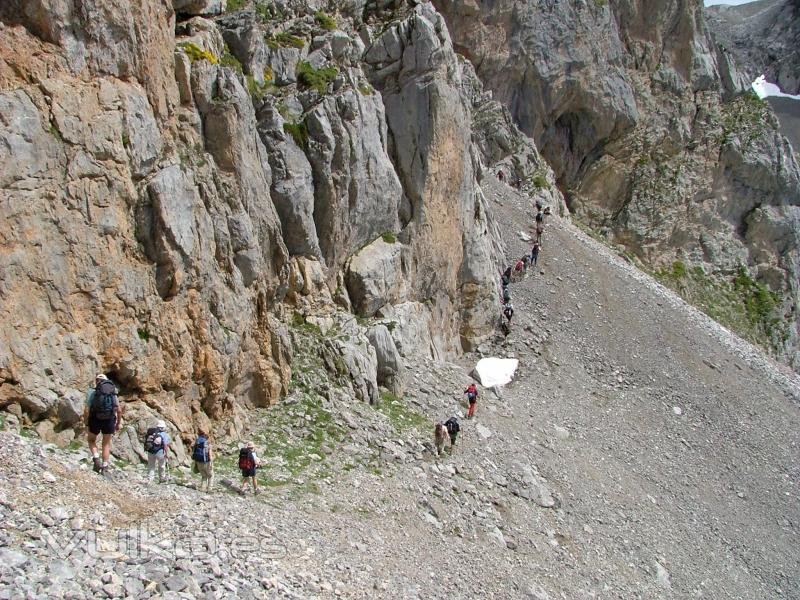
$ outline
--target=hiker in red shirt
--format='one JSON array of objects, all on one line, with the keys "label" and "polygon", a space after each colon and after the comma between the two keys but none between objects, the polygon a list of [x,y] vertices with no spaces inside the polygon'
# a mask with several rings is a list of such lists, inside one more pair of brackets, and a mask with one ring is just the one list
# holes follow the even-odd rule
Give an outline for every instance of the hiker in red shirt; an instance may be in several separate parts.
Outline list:
[{"label": "hiker in red shirt", "polygon": [[466,396],[469,403],[469,409],[467,414],[467,418],[471,418],[474,416],[477,402],[478,392],[476,387],[474,383],[471,383],[465,391]]}]

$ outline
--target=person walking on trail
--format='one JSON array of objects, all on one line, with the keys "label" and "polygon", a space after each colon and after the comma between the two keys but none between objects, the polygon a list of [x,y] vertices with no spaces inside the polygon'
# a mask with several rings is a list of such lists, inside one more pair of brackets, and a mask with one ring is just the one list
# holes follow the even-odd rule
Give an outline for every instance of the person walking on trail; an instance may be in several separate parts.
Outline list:
[{"label": "person walking on trail", "polygon": [[242,480],[239,492],[241,495],[245,495],[245,486],[248,482],[252,482],[253,491],[254,495],[258,495],[257,480],[257,469],[260,465],[253,442],[248,442],[244,447],[240,449],[238,466],[242,474]]},{"label": "person walking on trail", "polygon": [[[95,386],[87,394],[83,417],[88,430],[87,439],[92,458],[94,471],[103,474],[107,473],[113,435],[118,431],[120,423],[120,406],[116,388],[105,374],[98,374],[95,379]],[[102,460],[98,453],[97,446],[97,437],[102,433]]]},{"label": "person walking on trail", "polygon": [[451,453],[455,445],[457,436],[460,430],[460,426],[456,417],[454,416],[447,420],[444,424],[450,439],[450,449]]},{"label": "person walking on trail", "polygon": [[534,240],[536,244],[541,245],[543,241],[544,223],[540,222],[536,224],[535,236]]},{"label": "person walking on trail", "polygon": [[502,299],[502,303],[505,304],[511,301],[511,294],[508,286],[507,286],[503,288]]},{"label": "person walking on trail", "polygon": [[469,410],[468,408],[467,418],[471,418],[474,417],[477,401],[478,395],[478,391],[474,383],[471,383],[465,391],[466,396],[469,404]]},{"label": "person walking on trail", "polygon": [[509,302],[504,306],[503,310],[503,314],[507,320],[509,325],[509,327],[514,313],[514,309],[512,304]]},{"label": "person walking on trail", "polygon": [[149,481],[153,482],[156,466],[158,467],[159,482],[163,483],[167,481],[167,455],[171,441],[169,436],[166,432],[166,423],[162,420],[158,420],[155,425],[147,430],[145,437],[144,448],[147,454],[148,462],[147,472]]},{"label": "person walking on trail", "polygon": [[197,438],[193,446],[192,451],[193,468],[195,472],[199,473],[201,477],[200,490],[202,491],[204,484],[206,487],[206,491],[210,493],[213,480],[213,454],[208,433],[203,429],[199,429]]},{"label": "person walking on trail", "polygon": [[540,249],[538,242],[532,246],[530,257],[531,263],[534,267],[537,265]]},{"label": "person walking on trail", "polygon": [[514,266],[514,280],[517,281],[521,280],[523,278],[525,269],[524,261],[520,259],[521,260],[517,260]]},{"label": "person walking on trail", "polygon": [[448,440],[449,436],[448,432],[445,426],[442,422],[436,422],[434,430],[434,439],[437,456],[439,456],[443,453],[444,449],[445,442]]}]

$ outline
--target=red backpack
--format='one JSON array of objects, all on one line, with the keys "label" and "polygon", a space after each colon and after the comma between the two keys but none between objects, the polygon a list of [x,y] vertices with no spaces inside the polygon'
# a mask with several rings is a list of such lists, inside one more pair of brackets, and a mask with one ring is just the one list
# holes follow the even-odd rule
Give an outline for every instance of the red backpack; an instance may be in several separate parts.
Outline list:
[{"label": "red backpack", "polygon": [[255,466],[255,462],[253,456],[252,450],[248,448],[242,448],[240,451],[238,465],[240,470],[244,471],[248,471],[252,470]]}]

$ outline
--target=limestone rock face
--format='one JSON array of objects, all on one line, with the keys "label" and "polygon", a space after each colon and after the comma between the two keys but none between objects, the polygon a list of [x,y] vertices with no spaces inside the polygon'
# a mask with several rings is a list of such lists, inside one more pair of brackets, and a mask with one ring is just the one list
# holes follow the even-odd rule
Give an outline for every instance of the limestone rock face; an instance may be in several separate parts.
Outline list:
[{"label": "limestone rock face", "polygon": [[[492,333],[496,314],[496,274],[502,248],[479,181],[501,161],[521,180],[556,181],[531,142],[524,140],[504,110],[483,88],[470,64],[457,57],[443,19],[428,2],[391,11],[358,1],[341,7],[335,32],[324,30],[313,16],[323,3],[281,2],[281,23],[248,10],[219,14],[225,7],[218,0],[166,0],[143,4],[97,0],[77,6],[60,0],[10,1],[0,7],[0,316],[7,325],[0,333],[0,407],[33,421],[51,420],[40,428],[44,434],[79,425],[81,402],[96,372],[105,372],[116,382],[126,406],[126,430],[118,452],[133,460],[138,454],[136,440],[146,423],[161,415],[189,441],[195,427],[218,424],[221,435],[236,435],[247,407],[271,405],[287,393],[292,370],[292,315],[348,322],[347,310],[373,320],[372,344],[363,327],[319,345],[351,397],[375,403],[379,384],[401,390],[402,356],[452,356]],[[551,203],[564,205],[558,192],[548,191]]]},{"label": "limestone rock face", "polygon": [[[419,4],[408,19],[388,29],[366,49],[365,58],[371,68],[370,80],[383,96],[396,166],[408,200],[406,234],[411,247],[410,280],[417,299],[433,298],[438,312],[433,315],[442,330],[458,334],[462,346],[491,332],[494,301],[494,272],[497,259],[493,254],[491,220],[476,178],[476,157],[470,139],[471,109],[464,94],[458,92],[462,83],[462,71],[443,20],[430,4]],[[461,324],[455,316],[462,315]]]},{"label": "limestone rock face", "polygon": [[[75,410],[57,400],[63,390],[85,389],[96,372],[106,371],[120,387],[123,399],[131,406],[147,401],[189,433],[207,415],[220,417],[234,409],[227,397],[232,392],[240,404],[265,405],[279,399],[288,386],[291,352],[281,326],[267,311],[280,289],[288,256],[282,241],[280,225],[269,195],[270,175],[265,149],[255,134],[254,108],[239,82],[225,70],[203,61],[188,64],[190,97],[184,107],[161,103],[161,93],[177,87],[171,71],[160,91],[116,78],[99,58],[89,60],[93,47],[86,47],[87,70],[98,77],[74,77],[72,47],[49,47],[55,67],[34,87],[19,79],[0,91],[2,155],[0,185],[4,189],[2,247],[13,250],[2,263],[2,320],[18,325],[4,328],[0,345],[0,379],[4,402],[18,402],[35,418],[50,416],[69,426],[76,423]],[[171,39],[162,56],[147,67],[171,63],[176,41]],[[17,70],[26,73],[25,56],[3,58]],[[173,18],[166,9],[158,26],[169,33]],[[31,23],[29,33],[14,29],[15,38],[42,32]],[[133,70],[145,49],[137,47],[131,56]],[[12,29],[0,29],[4,48]],[[57,21],[59,14],[44,12],[47,18]]]},{"label": "limestone rock face", "polygon": [[[781,297],[780,320],[788,315],[786,338],[776,334],[771,343],[794,367],[800,366],[798,350],[798,248],[784,232],[794,227],[800,177],[794,154],[780,134],[774,117],[764,104],[744,93],[750,82],[731,55],[707,30],[701,5],[665,1],[655,5],[637,2],[474,2],[442,0],[435,3],[444,14],[456,45],[476,66],[477,74],[507,108],[522,130],[532,135],[557,176],[559,187],[570,190],[566,199],[571,212],[653,267],[667,266],[679,259],[724,280],[742,266]],[[502,137],[494,136],[494,145],[502,145]]]}]

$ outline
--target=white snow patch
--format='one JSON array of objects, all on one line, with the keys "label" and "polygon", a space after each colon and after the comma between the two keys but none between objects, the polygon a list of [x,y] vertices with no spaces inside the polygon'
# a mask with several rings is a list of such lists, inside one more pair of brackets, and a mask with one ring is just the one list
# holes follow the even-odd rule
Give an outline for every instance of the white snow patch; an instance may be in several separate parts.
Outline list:
[{"label": "white snow patch", "polygon": [[518,359],[504,359],[493,357],[481,359],[476,365],[474,369],[475,378],[485,387],[501,386],[511,382],[519,363]]},{"label": "white snow patch", "polygon": [[791,98],[796,100],[800,100],[800,95],[792,95],[783,93],[777,85],[766,81],[765,76],[763,75],[755,80],[751,85],[754,92],[762,99],[768,97],[782,97]]}]

